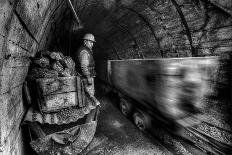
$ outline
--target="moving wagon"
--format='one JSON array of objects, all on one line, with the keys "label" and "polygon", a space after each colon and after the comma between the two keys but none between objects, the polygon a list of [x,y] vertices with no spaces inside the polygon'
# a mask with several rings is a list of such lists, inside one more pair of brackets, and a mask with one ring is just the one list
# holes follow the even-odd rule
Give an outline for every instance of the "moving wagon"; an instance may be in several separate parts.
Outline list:
[{"label": "moving wagon", "polygon": [[211,90],[210,84],[212,80],[218,64],[218,57],[190,57],[188,58],[155,59],[142,59],[120,60],[109,60],[107,63],[107,69],[100,72],[100,78],[118,93],[121,99],[120,104],[121,111],[125,115],[132,115],[135,123],[141,130],[144,130],[150,126],[151,117],[162,122],[163,125],[171,127],[176,125],[189,126],[200,122],[198,118],[201,116],[200,110],[204,105],[202,101],[203,97],[208,94]]},{"label": "moving wagon", "polygon": [[[231,144],[226,142],[226,138],[220,139],[214,134],[216,129],[221,136],[224,134],[229,137],[230,132],[225,131],[221,132],[218,131],[221,129],[205,121],[207,114],[205,114],[205,108],[208,107],[207,102],[206,102],[209,96],[214,96],[219,72],[221,64],[221,59],[218,57],[190,57],[186,58],[151,59],[112,60],[108,60],[106,64],[105,70],[98,71],[99,77],[107,86],[102,90],[113,90],[120,98],[119,106],[122,113],[132,119],[137,127],[141,130],[148,132],[166,143],[167,133],[169,133],[188,147],[192,149],[196,148],[208,153],[219,154],[231,154]],[[167,143],[172,143],[170,138]]]}]

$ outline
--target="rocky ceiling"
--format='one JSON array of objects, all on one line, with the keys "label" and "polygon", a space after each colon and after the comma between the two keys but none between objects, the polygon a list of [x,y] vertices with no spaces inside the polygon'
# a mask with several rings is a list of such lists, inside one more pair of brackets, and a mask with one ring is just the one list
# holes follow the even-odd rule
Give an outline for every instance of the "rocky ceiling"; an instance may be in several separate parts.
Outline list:
[{"label": "rocky ceiling", "polygon": [[231,7],[232,5],[230,0],[170,0],[77,0],[73,2],[76,11],[84,27],[96,35],[98,43],[98,45],[103,45],[108,48],[112,48],[113,44],[118,44],[115,46],[124,46],[119,43],[127,41],[127,44],[141,48],[138,42],[141,36],[137,36],[138,32],[144,32],[144,35],[149,35],[152,40],[154,40],[154,47],[159,50],[162,49],[161,44],[163,37],[159,34],[164,35],[160,31],[166,32],[172,26],[170,20],[177,19],[182,23],[178,26],[183,28],[185,35],[188,40],[190,49],[194,53],[194,49],[192,41],[191,31],[188,18],[190,18],[186,12],[190,10],[194,10],[193,12],[201,14],[206,7],[210,6],[217,7],[220,11],[224,12],[229,15],[232,15]]}]

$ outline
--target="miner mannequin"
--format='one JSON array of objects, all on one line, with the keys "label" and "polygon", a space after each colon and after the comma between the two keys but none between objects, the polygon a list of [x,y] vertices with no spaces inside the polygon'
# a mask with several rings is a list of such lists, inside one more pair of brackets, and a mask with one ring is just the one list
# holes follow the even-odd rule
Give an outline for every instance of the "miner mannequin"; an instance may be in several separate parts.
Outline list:
[{"label": "miner mannequin", "polygon": [[78,67],[77,69],[81,74],[86,80],[85,85],[86,87],[93,96],[95,91],[94,88],[94,78],[96,74],[95,71],[95,63],[93,57],[93,53],[92,49],[94,42],[96,42],[94,37],[93,35],[88,33],[89,34],[85,34],[85,35],[83,38],[84,42],[83,46],[81,46],[78,50],[76,54],[77,67]]},{"label": "miner mannequin", "polygon": [[[93,56],[93,52],[92,50],[94,42],[96,42],[94,36],[91,34],[88,33],[84,35],[83,40],[83,46],[81,46],[75,54],[76,64],[78,72],[82,75],[82,77],[84,80],[85,90],[93,102],[95,102],[95,104],[100,106],[100,104],[94,96],[95,91],[94,88],[94,78],[96,74],[95,71],[95,64]],[[96,109],[92,110],[88,115],[86,121],[86,123],[88,123],[96,117],[99,111],[97,107]]]}]

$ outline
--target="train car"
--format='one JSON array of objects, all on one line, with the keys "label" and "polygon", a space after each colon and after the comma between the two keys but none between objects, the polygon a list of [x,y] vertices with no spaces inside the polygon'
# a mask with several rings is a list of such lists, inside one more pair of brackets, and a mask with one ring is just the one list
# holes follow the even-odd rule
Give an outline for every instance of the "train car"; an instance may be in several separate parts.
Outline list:
[{"label": "train car", "polygon": [[[122,113],[134,121],[135,125],[141,130],[156,137],[170,147],[174,147],[168,144],[179,142],[185,146],[188,150],[197,150],[204,154],[221,154],[223,155],[232,154],[231,143],[227,141],[227,137],[231,137],[231,132],[218,127],[210,122],[206,121],[207,117],[206,109],[209,108],[208,99],[212,97],[215,98],[217,94],[218,80],[222,76],[220,71],[225,60],[220,57],[190,57],[186,58],[174,58],[152,59],[140,59],[118,60],[109,60],[101,64],[106,67],[99,72],[98,76],[106,86],[103,90],[109,91],[109,88],[118,94],[120,100],[119,105]],[[218,135],[226,135],[220,140]],[[220,92],[223,93],[230,93],[228,92]]]},{"label": "train car", "polygon": [[212,80],[213,73],[218,65],[218,57],[189,57],[187,58],[178,58],[156,59],[142,59],[120,60],[108,60],[107,65],[107,75],[104,70],[105,77],[101,75],[101,77],[104,77],[103,81],[108,83],[114,90],[118,92],[121,98],[120,107],[123,114],[127,115],[132,114],[136,125],[142,130],[144,130],[150,126],[150,121],[151,117],[156,119],[162,122],[162,124],[173,128],[175,125],[190,126],[199,122],[201,116],[200,109],[205,105],[201,102],[202,98],[210,92],[210,88],[209,81]]}]

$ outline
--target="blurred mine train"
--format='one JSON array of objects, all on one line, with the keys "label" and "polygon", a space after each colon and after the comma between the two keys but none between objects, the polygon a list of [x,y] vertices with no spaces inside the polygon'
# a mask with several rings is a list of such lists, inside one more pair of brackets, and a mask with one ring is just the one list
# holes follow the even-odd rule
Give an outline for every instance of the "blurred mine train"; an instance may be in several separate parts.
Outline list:
[{"label": "blurred mine train", "polygon": [[204,121],[205,115],[203,111],[207,106],[206,98],[214,94],[215,90],[221,63],[221,57],[212,56],[210,57],[198,57],[176,58],[150,59],[109,60],[101,63],[97,65],[97,76],[103,84],[102,91],[107,92],[112,91],[119,95],[120,100],[119,105],[121,112],[129,118],[132,118],[135,124],[140,130],[151,133],[156,133],[155,136],[164,133],[159,131],[160,127],[169,133],[178,137],[186,142],[192,147],[193,146],[201,150],[207,154],[221,154],[223,155],[232,154],[232,146],[219,140],[212,136],[197,129],[196,126],[206,122]]},{"label": "blurred mine train", "polygon": [[210,92],[210,87],[209,82],[213,77],[213,71],[218,67],[218,57],[190,57],[188,58],[177,58],[155,59],[140,59],[118,60],[108,60],[106,66],[107,66],[105,70],[99,70],[99,78],[119,94],[121,99],[120,106],[121,110],[124,115],[132,115],[135,123],[141,130],[144,130],[150,126],[151,117],[162,122],[163,125],[171,127],[180,126],[188,127],[199,122],[201,115],[200,110],[204,105],[201,99]]}]

